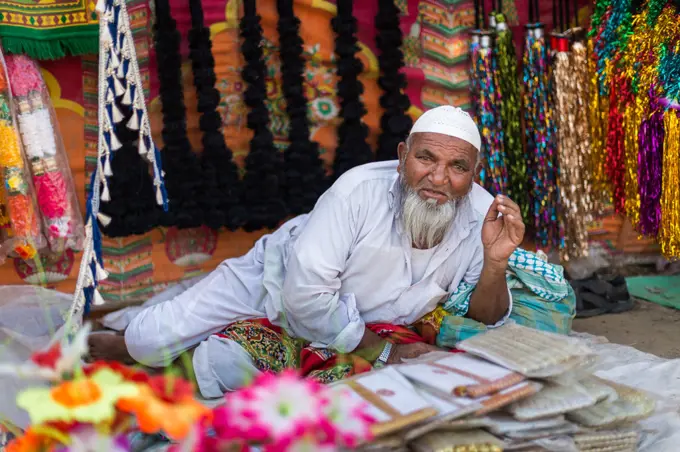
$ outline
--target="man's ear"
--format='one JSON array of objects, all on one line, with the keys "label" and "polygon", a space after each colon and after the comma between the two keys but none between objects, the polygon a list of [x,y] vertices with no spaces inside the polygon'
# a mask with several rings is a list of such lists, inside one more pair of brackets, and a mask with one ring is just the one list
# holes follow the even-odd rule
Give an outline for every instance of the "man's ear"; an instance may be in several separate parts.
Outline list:
[{"label": "man's ear", "polygon": [[400,173],[402,169],[402,164],[404,160],[404,157],[406,153],[406,143],[404,142],[400,142],[397,149],[399,162],[397,169]]},{"label": "man's ear", "polygon": [[483,168],[483,162],[480,160],[477,164],[475,168],[475,175],[474,179],[477,181],[479,181],[480,174]]}]

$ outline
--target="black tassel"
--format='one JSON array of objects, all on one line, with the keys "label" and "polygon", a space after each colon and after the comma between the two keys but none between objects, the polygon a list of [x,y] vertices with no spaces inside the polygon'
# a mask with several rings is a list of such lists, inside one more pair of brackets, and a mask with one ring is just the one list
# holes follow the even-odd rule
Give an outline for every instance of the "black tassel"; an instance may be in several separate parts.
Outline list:
[{"label": "black tassel", "polygon": [[314,206],[318,198],[326,188],[326,179],[322,161],[319,156],[319,147],[317,143],[310,140],[307,100],[305,96],[303,86],[305,63],[303,59],[303,41],[299,35],[300,21],[294,14],[293,0],[277,0],[279,44],[281,61],[282,87],[286,102],[286,109],[290,123],[288,134],[289,144],[284,153],[285,175],[285,196],[289,213],[298,214],[309,212]]},{"label": "black tassel", "polygon": [[241,49],[246,61],[242,73],[242,79],[247,85],[244,95],[244,101],[250,110],[247,116],[247,125],[254,133],[250,146],[250,150],[245,162],[246,172],[243,183],[243,204],[247,211],[247,219],[243,229],[251,231],[263,228],[275,228],[287,214],[282,191],[284,173],[282,156],[274,147],[272,134],[269,128],[269,115],[265,104],[266,94],[265,75],[266,71],[261,44],[264,35],[260,23],[260,17],[256,11],[256,0],[244,0],[244,14],[240,23],[240,35],[243,40]]},{"label": "black tassel", "polygon": [[217,109],[220,99],[219,91],[215,87],[216,81],[215,64],[209,30],[205,25],[201,0],[189,0],[193,28],[189,31],[189,56],[191,61],[198,102],[198,110],[201,115],[199,125],[202,132],[203,151],[201,160],[203,171],[203,194],[201,199],[204,215],[204,224],[216,230],[223,226],[231,230],[239,228],[245,221],[245,210],[241,204],[241,195],[238,169],[233,159],[232,151],[227,147],[222,130],[222,118]]},{"label": "black tassel", "polygon": [[402,36],[399,17],[400,12],[393,0],[378,0],[379,7],[375,22],[377,32],[376,43],[379,53],[380,76],[378,82],[383,92],[380,98],[380,103],[384,111],[381,120],[381,133],[379,137],[376,160],[390,160],[397,159],[397,150],[398,144],[406,139],[413,124],[411,117],[406,113],[410,107],[410,101],[407,95],[402,92],[406,85],[406,77],[401,71],[404,65],[404,58],[402,50]]},{"label": "black tassel", "polygon": [[201,195],[201,170],[199,158],[192,150],[187,134],[186,118],[181,71],[180,41],[181,37],[171,13],[171,9],[168,0],[156,0],[155,42],[158,76],[160,84],[159,94],[162,105],[163,121],[162,135],[164,147],[162,152],[165,175],[165,185],[168,193],[169,211],[163,214],[161,221],[164,226],[176,226],[180,228],[199,227],[204,220],[200,203]]},{"label": "black tassel", "polygon": [[362,117],[367,113],[360,96],[363,92],[363,86],[358,78],[363,69],[363,65],[356,55],[359,49],[356,36],[357,28],[357,22],[353,15],[353,9],[352,0],[337,0],[337,16],[332,19],[332,26],[336,35],[335,44],[335,52],[337,56],[337,73],[339,80],[337,86],[337,94],[340,99],[341,110],[340,115],[342,121],[338,129],[338,144],[333,165],[333,178],[336,179],[351,168],[373,161],[373,154],[366,140],[368,133],[368,128],[362,121]]},{"label": "black tassel", "polygon": [[139,235],[148,232],[160,224],[161,208],[156,204],[155,195],[155,189],[149,170],[148,163],[140,157],[136,143],[139,131],[131,130],[124,126],[132,115],[132,110],[118,101],[118,107],[124,115],[124,119],[116,128],[116,134],[123,146],[112,154],[111,165],[113,175],[109,177],[107,182],[111,200],[107,202],[102,201],[100,205],[100,212],[110,217],[112,221],[108,226],[100,225],[103,234],[109,237],[124,237],[132,235]]}]

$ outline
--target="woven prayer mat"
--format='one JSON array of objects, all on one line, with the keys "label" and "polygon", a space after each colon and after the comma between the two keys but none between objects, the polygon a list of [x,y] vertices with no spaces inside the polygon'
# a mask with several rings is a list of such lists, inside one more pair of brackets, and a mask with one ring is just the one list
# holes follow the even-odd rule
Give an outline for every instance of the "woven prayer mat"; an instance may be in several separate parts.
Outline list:
[{"label": "woven prayer mat", "polygon": [[98,23],[94,0],[0,0],[0,38],[6,52],[25,54],[34,58],[43,60],[60,58],[69,55],[97,54],[98,48]]}]

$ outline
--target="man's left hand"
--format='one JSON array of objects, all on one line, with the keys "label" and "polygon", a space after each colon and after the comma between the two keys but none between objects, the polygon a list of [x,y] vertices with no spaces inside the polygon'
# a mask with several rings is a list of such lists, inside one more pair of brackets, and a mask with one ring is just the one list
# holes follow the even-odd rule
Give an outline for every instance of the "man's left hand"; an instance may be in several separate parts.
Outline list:
[{"label": "man's left hand", "polygon": [[495,198],[486,215],[482,229],[482,242],[484,247],[485,261],[493,264],[506,265],[509,258],[517,247],[522,243],[525,231],[525,227],[518,205],[506,196],[498,195]]}]

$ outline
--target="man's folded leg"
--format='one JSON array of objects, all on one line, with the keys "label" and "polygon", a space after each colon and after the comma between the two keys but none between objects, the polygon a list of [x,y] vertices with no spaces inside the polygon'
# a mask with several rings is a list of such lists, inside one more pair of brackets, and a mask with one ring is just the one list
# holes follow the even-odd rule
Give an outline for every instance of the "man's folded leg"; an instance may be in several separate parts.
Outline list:
[{"label": "man's folded leg", "polygon": [[221,397],[227,392],[237,390],[249,382],[259,372],[250,355],[235,341],[214,335],[201,343],[194,351],[192,361],[194,373],[198,387],[202,396],[208,399]]},{"label": "man's folded leg", "polygon": [[262,283],[264,244],[261,239],[249,253],[239,258],[226,260],[206,277],[170,300],[159,303],[142,310],[130,323],[125,332],[125,342],[130,356],[140,363],[150,367],[160,367],[168,365],[183,352],[197,345],[229,324],[246,319],[264,317],[261,306],[265,291]]}]

